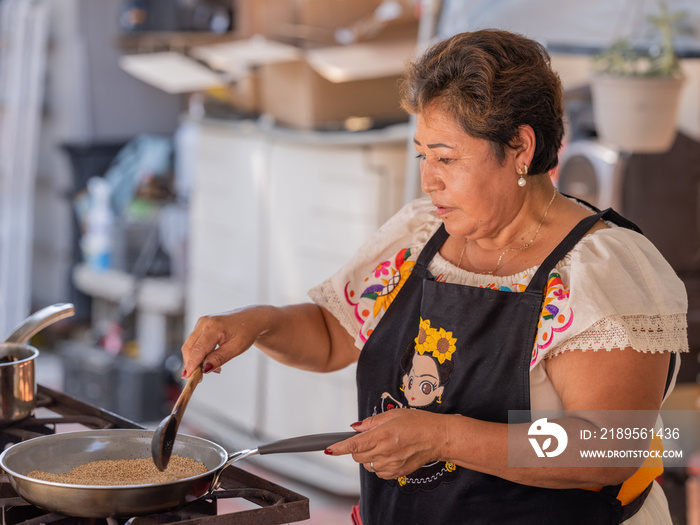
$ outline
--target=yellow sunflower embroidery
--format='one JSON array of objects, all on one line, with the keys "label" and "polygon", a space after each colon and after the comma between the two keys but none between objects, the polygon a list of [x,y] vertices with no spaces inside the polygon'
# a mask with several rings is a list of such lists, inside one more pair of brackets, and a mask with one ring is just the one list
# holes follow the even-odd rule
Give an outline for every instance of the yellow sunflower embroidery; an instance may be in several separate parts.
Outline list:
[{"label": "yellow sunflower embroidery", "polygon": [[405,283],[416,263],[415,261],[404,261],[398,269],[391,268],[391,275],[389,279],[381,279],[384,287],[374,303],[373,313],[376,318],[382,310],[386,311],[393,301]]},{"label": "yellow sunflower embroidery", "polygon": [[437,333],[437,329],[431,328],[429,319],[424,320],[420,317],[418,336],[414,339],[416,352],[422,355],[427,351],[432,354],[435,343],[434,335]]},{"label": "yellow sunflower embroidery", "polygon": [[452,472],[456,470],[456,466],[455,464],[450,462],[446,462],[445,465],[445,467],[448,472]]},{"label": "yellow sunflower embroidery", "polygon": [[397,478],[397,480],[400,486],[402,486],[406,485],[407,481],[406,475],[401,477]]},{"label": "yellow sunflower embroidery", "polygon": [[452,337],[452,332],[447,332],[441,327],[434,336],[434,346],[432,350],[432,356],[436,358],[441,365],[447,360],[451,360],[451,356],[456,350],[455,344],[457,339]]}]

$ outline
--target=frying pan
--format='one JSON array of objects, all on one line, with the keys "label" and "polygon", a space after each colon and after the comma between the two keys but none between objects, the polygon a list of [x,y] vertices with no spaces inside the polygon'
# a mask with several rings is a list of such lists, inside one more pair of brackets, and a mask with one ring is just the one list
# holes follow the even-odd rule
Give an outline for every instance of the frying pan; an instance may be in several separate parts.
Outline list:
[{"label": "frying pan", "polygon": [[207,469],[206,473],[167,483],[117,486],[79,485],[44,481],[28,477],[28,473],[34,470],[62,474],[77,466],[95,461],[150,458],[153,431],[136,429],[105,429],[62,433],[38,437],[13,445],[0,455],[0,468],[5,471],[12,486],[19,495],[38,507],[71,516],[89,518],[126,517],[162,512],[175,509],[209,494],[218,488],[220,475],[226,467],[238,460],[252,455],[323,450],[332,444],[354,436],[356,432],[344,432],[303,436],[281,440],[231,454],[217,444],[202,438],[178,434],[172,453],[203,463]]}]

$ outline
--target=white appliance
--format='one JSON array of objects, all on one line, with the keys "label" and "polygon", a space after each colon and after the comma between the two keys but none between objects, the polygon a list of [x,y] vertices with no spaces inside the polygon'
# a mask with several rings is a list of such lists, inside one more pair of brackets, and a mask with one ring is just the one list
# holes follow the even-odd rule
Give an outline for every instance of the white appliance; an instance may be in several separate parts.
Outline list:
[{"label": "white appliance", "polygon": [[592,139],[584,139],[571,142],[565,148],[561,155],[557,183],[558,190],[564,194],[579,198],[601,209],[611,207],[620,213],[622,206],[622,195],[625,166],[625,156],[615,149]]}]

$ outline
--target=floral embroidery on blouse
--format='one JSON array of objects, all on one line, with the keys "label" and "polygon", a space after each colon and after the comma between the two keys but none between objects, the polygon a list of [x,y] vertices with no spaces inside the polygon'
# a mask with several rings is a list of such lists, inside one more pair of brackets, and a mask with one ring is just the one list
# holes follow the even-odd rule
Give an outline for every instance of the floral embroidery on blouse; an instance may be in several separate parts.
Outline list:
[{"label": "floral embroidery on blouse", "polygon": [[527,287],[527,285],[520,282],[516,282],[509,286],[505,285],[498,286],[494,283],[489,283],[480,287],[484,288],[488,288],[496,290],[513,292],[511,291],[520,292],[524,291]]},{"label": "floral embroidery on blouse", "polygon": [[[411,249],[401,249],[393,259],[380,262],[364,280],[364,290],[358,295],[353,287],[354,283],[348,280],[345,286],[345,299],[353,308],[355,317],[360,322],[359,338],[364,343],[372,333],[372,329],[364,325],[376,326],[376,323],[368,323],[368,321],[375,320],[387,310],[401,289],[416,263],[414,260],[409,260]],[[565,286],[559,273],[554,269],[549,275],[543,308],[539,319],[537,337],[533,345],[531,365],[535,364],[541,351],[546,351],[553,343],[556,334],[566,331],[573,322],[573,311],[568,303],[569,295],[569,288]],[[522,273],[511,283],[497,285],[494,281],[480,286],[496,290],[512,292],[524,292],[530,279],[527,273]],[[449,277],[441,273],[434,278],[439,282],[449,282]],[[429,320],[421,321],[421,328],[429,328]],[[415,340],[417,345],[431,342]],[[449,359],[449,352],[442,357]]]},{"label": "floral embroidery on blouse", "polygon": [[533,353],[531,363],[532,365],[536,361],[540,350],[545,350],[550,347],[554,339],[554,334],[564,332],[571,326],[574,317],[574,313],[568,303],[570,293],[568,287],[564,286],[561,276],[558,272],[554,271],[550,273],[546,289],[545,299],[538,326],[537,339],[533,348]]},{"label": "floral embroidery on blouse", "polygon": [[354,313],[361,326],[359,336],[364,343],[372,333],[371,329],[364,335],[363,330],[364,323],[371,318],[376,318],[386,311],[405,283],[417,261],[408,260],[411,255],[411,249],[403,249],[398,252],[393,261],[384,261],[378,264],[372,272],[371,277],[366,278],[364,282],[369,283],[361,293],[359,299],[355,302],[356,292],[350,288],[351,282],[347,282],[345,286],[345,299],[354,309]]}]

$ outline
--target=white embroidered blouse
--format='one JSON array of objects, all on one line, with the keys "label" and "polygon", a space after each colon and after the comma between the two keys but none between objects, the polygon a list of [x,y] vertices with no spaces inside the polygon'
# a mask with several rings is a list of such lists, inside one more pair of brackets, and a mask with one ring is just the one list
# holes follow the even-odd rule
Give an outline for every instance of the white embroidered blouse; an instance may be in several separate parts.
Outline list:
[{"label": "white embroidered blouse", "polygon": [[[531,406],[532,410],[557,410],[562,408],[561,402],[545,372],[543,360],[565,351],[606,350],[631,347],[640,352],[688,352],[687,325],[687,297],[684,285],[656,248],[643,236],[628,229],[609,224],[610,228],[601,229],[584,237],[555,267],[549,276],[545,300],[531,357],[530,370]],[[415,263],[422,248],[441,224],[428,198],[420,198],[406,205],[374,234],[357,252],[348,264],[323,283],[308,292],[313,301],[330,311],[354,338],[356,346],[361,349],[400,289]],[[536,271],[536,266],[513,276],[493,276],[465,271],[445,260],[437,253],[427,268],[440,281],[518,292],[524,290]]]}]

